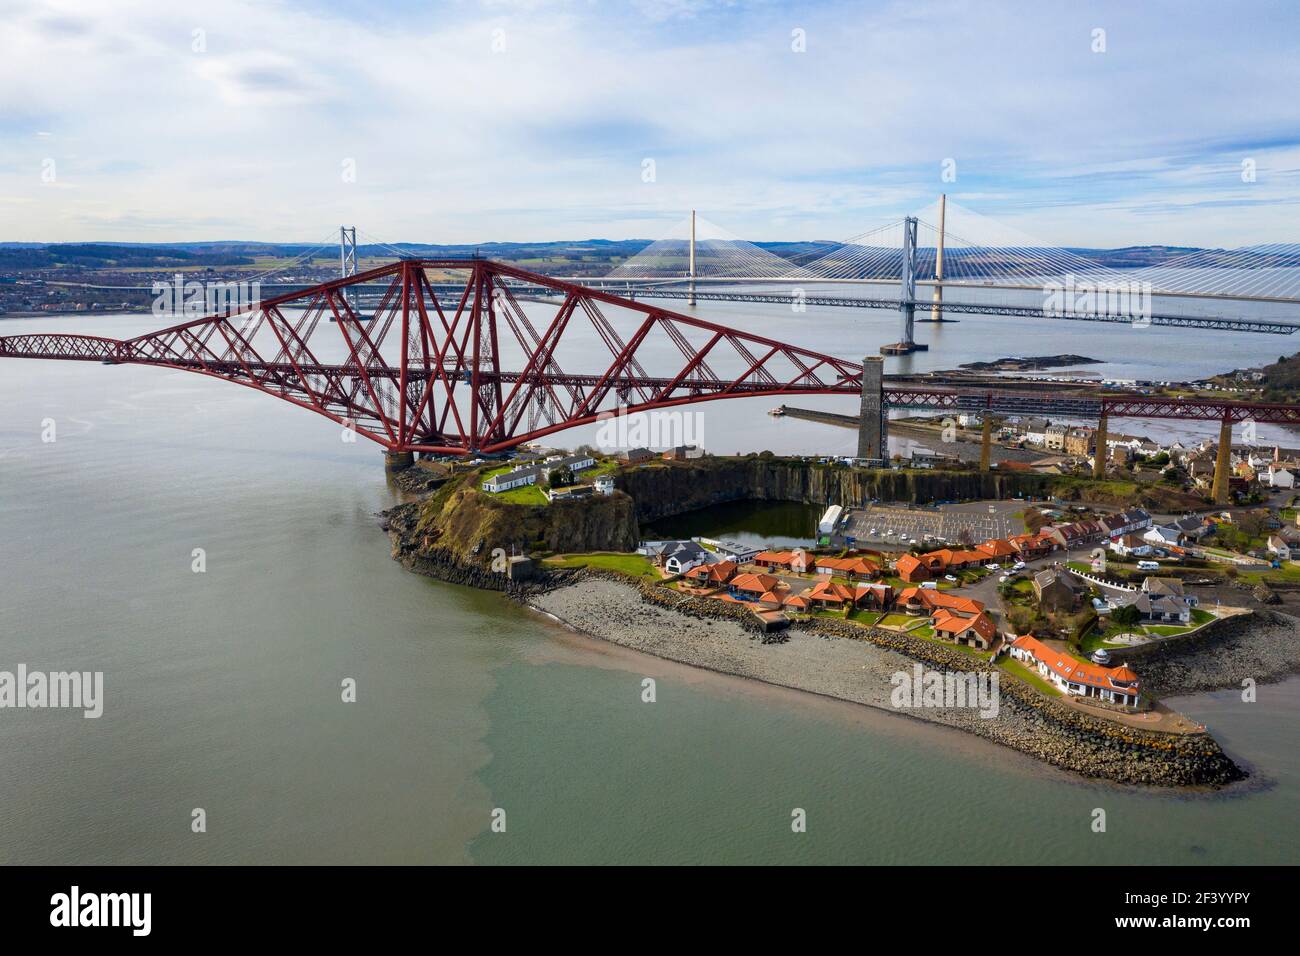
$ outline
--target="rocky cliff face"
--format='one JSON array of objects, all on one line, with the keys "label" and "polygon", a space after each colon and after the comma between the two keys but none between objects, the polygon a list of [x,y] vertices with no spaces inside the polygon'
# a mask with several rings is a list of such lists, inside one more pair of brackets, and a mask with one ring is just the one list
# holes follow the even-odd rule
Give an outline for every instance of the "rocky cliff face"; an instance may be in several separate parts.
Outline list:
[{"label": "rocky cliff face", "polygon": [[757,456],[738,459],[701,459],[696,462],[625,470],[618,478],[618,486],[635,499],[637,521],[645,522],[721,503],[745,499],[801,502],[822,505],[859,505],[871,499],[923,503],[945,500],[1013,497],[1018,494],[1047,495],[1051,476],[1023,473],[868,470]]},{"label": "rocky cliff face", "polygon": [[632,500],[624,493],[535,506],[506,502],[483,493],[462,477],[443,486],[434,494],[419,501],[397,507],[388,513],[388,528],[395,541],[395,552],[414,557],[435,555],[469,565],[488,565],[495,549],[503,549],[507,554],[537,552],[634,551],[639,538]]}]

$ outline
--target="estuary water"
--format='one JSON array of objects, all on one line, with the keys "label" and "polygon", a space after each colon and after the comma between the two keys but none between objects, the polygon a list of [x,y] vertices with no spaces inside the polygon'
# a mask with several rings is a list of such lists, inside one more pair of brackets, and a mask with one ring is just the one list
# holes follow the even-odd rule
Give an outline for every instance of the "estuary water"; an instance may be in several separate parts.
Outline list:
[{"label": "estuary water", "polygon": [[[0,863],[520,863],[524,862],[1205,863],[1296,862],[1300,780],[1296,741],[1300,680],[1264,686],[1253,705],[1226,691],[1177,701],[1258,774],[1250,785],[1219,795],[1144,792],[1082,781],[980,740],[880,712],[685,668],[589,640],[489,594],[415,577],[393,562],[374,514],[399,500],[385,480],[376,446],[342,441],[337,425],[250,390],[180,371],[0,359],[0,669],[102,671],[103,716],[87,720],[78,709],[0,709]],[[1275,358],[1279,345],[1269,337],[1157,339],[1141,355],[1103,326],[1079,342],[1068,338],[1041,350],[1216,370]],[[837,452],[839,429],[768,418],[767,400],[707,404],[709,428],[738,447],[809,453]],[[160,325],[149,316],[0,321],[0,335],[39,329],[128,336]],[[797,336],[779,316],[765,333],[842,354],[850,318],[829,318],[824,336]],[[1022,353],[1009,338],[971,334],[941,364]],[[657,679],[657,703],[641,702],[641,680]],[[807,833],[791,832],[792,809],[807,811]],[[1107,810],[1107,833],[1090,830],[1095,807]],[[739,515],[729,531],[766,532]],[[952,338],[975,322],[944,327]]]}]

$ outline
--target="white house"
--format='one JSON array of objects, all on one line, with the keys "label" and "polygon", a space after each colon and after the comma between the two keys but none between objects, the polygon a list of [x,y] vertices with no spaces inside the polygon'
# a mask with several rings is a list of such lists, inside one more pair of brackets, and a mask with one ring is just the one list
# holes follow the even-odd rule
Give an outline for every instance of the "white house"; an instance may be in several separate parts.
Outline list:
[{"label": "white house", "polygon": [[1259,475],[1260,483],[1272,487],[1289,489],[1295,487],[1295,476],[1285,468],[1278,467],[1270,463],[1266,470]]},{"label": "white house", "polygon": [[1175,526],[1161,526],[1157,525],[1146,531],[1143,536],[1143,540],[1158,546],[1176,546],[1183,537],[1182,531]]},{"label": "white house", "polygon": [[607,496],[613,495],[615,489],[615,485],[613,477],[608,475],[603,475],[596,478],[594,482],[594,487],[597,494]]},{"label": "white house", "polygon": [[763,549],[724,540],[720,540],[700,537],[699,543],[712,549],[718,559],[724,561],[732,561],[738,564],[747,564],[753,561]]},{"label": "white house", "polygon": [[1267,539],[1267,547],[1268,551],[1276,556],[1279,560],[1286,561],[1291,560],[1296,552],[1284,539],[1279,536],[1273,535]]},{"label": "white house", "polygon": [[1031,418],[1025,423],[1024,440],[1031,444],[1040,445],[1044,444],[1046,430],[1049,424],[1047,420],[1039,418]]},{"label": "white house", "polygon": [[496,475],[482,483],[482,490],[491,493],[500,493],[514,488],[536,484],[538,477],[538,471],[536,466],[529,466],[501,474]]},{"label": "white house", "polygon": [[1063,651],[1056,651],[1028,634],[1015,639],[1008,647],[1009,654],[1037,672],[1064,693],[1095,698],[1130,707],[1137,707],[1141,699],[1140,682],[1137,674],[1126,666],[1106,667],[1094,663],[1079,661]]},{"label": "white house", "polygon": [[663,551],[663,568],[673,574],[683,574],[695,567],[709,562],[710,553],[699,544],[693,541],[675,541],[667,543],[668,547]]}]

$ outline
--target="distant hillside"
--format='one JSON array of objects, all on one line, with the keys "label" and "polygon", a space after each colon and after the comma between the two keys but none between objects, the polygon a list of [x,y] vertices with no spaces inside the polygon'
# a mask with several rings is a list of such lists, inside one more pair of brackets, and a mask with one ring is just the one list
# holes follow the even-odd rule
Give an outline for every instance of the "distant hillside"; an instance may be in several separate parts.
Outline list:
[{"label": "distant hillside", "polygon": [[224,252],[201,252],[172,247],[134,246],[120,246],[101,244],[59,244],[37,247],[12,247],[0,248],[0,273],[25,270],[70,267],[100,269],[118,266],[144,267],[195,266],[226,266],[251,264],[252,259],[241,255]]},{"label": "distant hillside", "polygon": [[1300,396],[1300,352],[1289,357],[1280,356],[1277,362],[1266,366],[1261,370],[1263,374],[1264,399],[1268,401],[1291,401]]}]

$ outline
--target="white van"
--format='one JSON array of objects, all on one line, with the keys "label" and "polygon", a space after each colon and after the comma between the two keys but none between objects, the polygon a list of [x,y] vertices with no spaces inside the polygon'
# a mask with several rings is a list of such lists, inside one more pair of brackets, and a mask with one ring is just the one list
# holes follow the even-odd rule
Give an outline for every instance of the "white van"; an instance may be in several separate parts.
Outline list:
[{"label": "white van", "polygon": [[925,581],[920,583],[919,588],[924,589],[930,590],[933,589],[937,589],[937,583],[933,581]]},{"label": "white van", "polygon": [[1157,571],[1161,568],[1158,562],[1149,560],[1139,560],[1136,566],[1138,570],[1147,571]]}]

